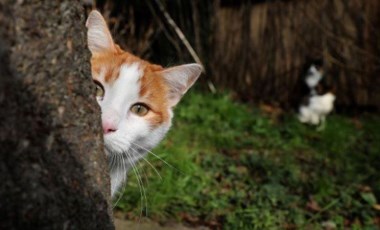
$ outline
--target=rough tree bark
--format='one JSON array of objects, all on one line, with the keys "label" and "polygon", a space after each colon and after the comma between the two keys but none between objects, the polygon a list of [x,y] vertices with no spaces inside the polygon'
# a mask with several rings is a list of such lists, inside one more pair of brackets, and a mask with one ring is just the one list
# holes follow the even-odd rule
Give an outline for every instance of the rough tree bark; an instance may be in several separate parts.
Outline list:
[{"label": "rough tree bark", "polygon": [[89,55],[86,46],[84,20],[84,13],[78,1],[68,1],[32,0],[26,1],[0,0],[0,173],[0,229],[113,229],[109,206],[109,185],[106,161],[103,150],[100,122],[99,109],[92,95],[93,89],[90,76]]}]

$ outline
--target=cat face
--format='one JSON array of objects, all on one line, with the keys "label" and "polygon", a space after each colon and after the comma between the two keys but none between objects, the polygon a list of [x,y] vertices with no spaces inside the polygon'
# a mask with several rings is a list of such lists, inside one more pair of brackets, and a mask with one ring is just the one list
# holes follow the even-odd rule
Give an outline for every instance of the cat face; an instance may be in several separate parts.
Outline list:
[{"label": "cat face", "polygon": [[[166,98],[169,90],[163,81],[161,76],[149,66],[137,60],[130,62],[123,59],[130,55],[126,53],[111,58],[120,59],[121,64],[116,66],[112,66],[116,60],[110,63],[102,61],[100,65],[95,64],[96,58],[93,62],[93,78],[97,85],[97,100],[101,108],[102,114],[102,124],[106,149],[108,153],[118,153],[126,151],[132,148],[137,148],[141,146],[147,149],[153,148],[163,137],[170,127],[172,115],[171,106]],[[133,156],[137,159],[142,156]]]},{"label": "cat face", "polygon": [[118,185],[113,184],[112,172],[120,171],[120,167],[125,169],[143,156],[145,152],[157,145],[171,127],[172,109],[179,101],[182,96],[193,84],[199,76],[202,70],[201,66],[197,64],[190,64],[167,68],[152,64],[122,50],[119,46],[115,44],[104,20],[100,13],[96,11],[92,11],[89,16],[86,25],[88,29],[88,46],[92,54],[91,65],[92,77],[97,86],[96,91],[96,97],[101,109],[102,125],[103,129],[106,153],[111,158],[120,155],[128,154],[128,161],[121,163],[127,165],[111,168],[111,182],[113,193]]}]

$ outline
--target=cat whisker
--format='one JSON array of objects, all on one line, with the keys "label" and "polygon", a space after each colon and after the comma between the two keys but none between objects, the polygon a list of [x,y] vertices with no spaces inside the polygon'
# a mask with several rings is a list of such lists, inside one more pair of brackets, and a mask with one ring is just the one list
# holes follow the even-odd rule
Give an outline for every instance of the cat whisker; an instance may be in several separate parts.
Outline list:
[{"label": "cat whisker", "polygon": [[109,150],[108,149],[109,155],[108,157],[110,158],[109,161],[109,167],[110,169],[115,167],[118,161],[117,158],[117,154],[114,154]]},{"label": "cat whisker", "polygon": [[[144,198],[145,199],[146,214],[147,216],[147,210],[148,206],[147,203],[147,199],[143,181],[141,174],[138,169],[140,167],[142,171],[142,172],[145,176],[147,185],[148,183],[148,178],[146,173],[145,172],[144,167],[139,164],[143,164],[138,160],[141,159],[141,158],[145,160],[156,172],[162,181],[162,178],[158,171],[157,170],[148,160],[143,157],[136,157],[140,155],[138,151],[135,149],[131,147],[130,149],[134,152],[129,152],[125,153],[131,165],[136,172],[137,174],[136,176],[139,182],[140,192],[140,194],[142,189],[142,197],[145,197],[142,199],[142,203],[143,203]],[[123,144],[123,142],[122,141],[118,141],[119,144]],[[141,210],[141,216],[142,214],[143,210],[142,212]],[[142,209],[143,208],[143,204],[142,205]]]},{"label": "cat whisker", "polygon": [[146,195],[145,190],[141,176],[140,176],[137,168],[135,164],[131,159],[131,155],[127,152],[126,151],[128,161],[129,161],[136,176],[138,183],[140,191],[141,199],[141,212],[140,219],[141,219],[143,212],[144,203],[144,199],[145,199],[146,215],[146,216],[148,215],[147,210],[147,199]]},{"label": "cat whisker", "polygon": [[[115,142],[117,143],[113,143],[113,147],[119,149],[119,151],[114,151],[106,146],[106,148],[110,153],[109,157],[111,158],[110,166],[111,170],[113,167],[117,168],[120,166],[124,169],[123,172],[127,171],[126,170],[126,163],[123,154],[118,153],[123,148],[119,145],[120,143]],[[125,192],[126,187],[124,185],[123,191],[119,192],[119,196],[117,200],[114,204],[112,208],[113,209],[115,208],[122,197],[124,192]],[[117,172],[116,177],[118,181],[121,176],[122,181],[125,181],[126,177],[127,176],[119,173],[118,174]]]},{"label": "cat whisker", "polygon": [[109,160],[110,162],[108,163],[113,163],[114,159],[113,154],[110,154],[113,152],[109,147],[105,145],[105,151],[109,153],[110,153],[108,157],[111,158]]},{"label": "cat whisker", "polygon": [[[136,157],[133,153],[129,152],[123,152],[123,148],[124,142],[120,140],[113,140],[113,148],[116,148],[115,154],[111,154],[111,168],[115,163],[118,168],[120,166],[124,168],[123,172],[127,172],[125,158],[126,157],[133,170],[135,174],[137,179],[140,192],[141,200],[141,209],[140,220],[143,214],[144,204],[146,208],[146,216],[148,215],[148,211],[147,198],[143,181],[138,169],[136,162],[141,158],[142,158],[149,163],[159,176],[162,179],[161,175],[158,172],[150,162],[143,157]],[[123,190],[120,194],[116,202],[114,203],[113,208],[115,208],[120,200],[121,200],[122,196],[125,191],[126,187],[124,186]],[[132,151],[140,156],[141,156],[137,150],[131,147]],[[126,175],[117,174],[116,177],[122,176],[124,182]],[[114,152],[110,149],[106,149],[110,152]],[[144,171],[145,176],[147,177]],[[122,152],[122,154],[119,153]]]},{"label": "cat whisker", "polygon": [[162,158],[156,154],[149,150],[135,143],[131,142],[131,144],[135,145],[138,148],[140,148],[146,151],[154,156],[158,159],[160,160],[168,166],[183,174],[184,173],[172,165],[170,164]]},{"label": "cat whisker", "polygon": [[[134,162],[138,162],[139,159],[144,158],[143,154],[141,154],[135,149],[131,147],[133,146],[130,146],[130,149],[135,153],[137,153],[135,154],[142,157],[137,157],[133,154],[130,155],[130,159]],[[123,141],[119,140],[115,140],[114,143],[117,144],[121,144],[124,145],[122,144],[126,145],[125,144]],[[120,147],[120,151],[123,151],[123,149],[124,148]],[[127,143],[130,145],[132,145],[129,142]]]},{"label": "cat whisker", "polygon": [[[123,168],[124,168],[124,172],[125,170],[125,160],[122,154],[117,154],[117,156],[116,154],[117,158],[119,158],[117,162],[120,162],[121,163]],[[117,200],[114,204],[112,209],[114,209],[117,205],[118,203],[121,199],[125,191],[125,185],[122,191],[122,192],[119,193],[119,196]],[[120,175],[123,177],[124,177],[124,175]],[[119,177],[119,174],[116,176]],[[123,179],[124,181],[124,178]]]},{"label": "cat whisker", "polygon": [[154,165],[150,163],[147,159],[143,158],[143,160],[149,164],[158,176],[160,179],[161,180],[163,180],[162,176],[160,174]]},{"label": "cat whisker", "polygon": [[[142,159],[148,163],[148,166],[149,164],[158,176],[159,176],[160,180],[163,180],[162,176],[160,174],[154,165],[149,162],[149,160],[144,157]],[[137,150],[132,147],[130,148],[137,154],[139,154]]]}]

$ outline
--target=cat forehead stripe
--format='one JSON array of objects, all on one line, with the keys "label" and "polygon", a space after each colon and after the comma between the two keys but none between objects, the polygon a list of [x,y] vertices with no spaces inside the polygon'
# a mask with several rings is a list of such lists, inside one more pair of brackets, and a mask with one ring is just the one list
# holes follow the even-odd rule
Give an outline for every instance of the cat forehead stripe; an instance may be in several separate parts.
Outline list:
[{"label": "cat forehead stripe", "polygon": [[130,64],[125,64],[121,65],[120,70],[119,77],[128,78],[132,81],[136,81],[133,83],[137,83],[139,81],[143,74],[143,72],[140,67],[139,63],[135,62]]},{"label": "cat forehead stripe", "polygon": [[140,80],[143,74],[143,73],[138,63],[133,63],[131,64],[123,64],[120,68],[119,75],[116,81],[115,82],[114,87],[117,87],[117,89],[120,99],[124,96],[124,100],[126,100],[130,102],[134,102],[138,101],[139,98]]},{"label": "cat forehead stripe", "polygon": [[[114,111],[117,111],[121,114],[125,114],[131,105],[133,103],[137,102],[139,98],[139,94],[140,84],[139,80],[142,76],[142,72],[139,67],[139,63],[134,63],[130,64],[123,64],[119,69],[118,73],[118,77],[110,84],[106,84],[105,87],[106,89],[105,96],[102,102],[102,114],[110,114]],[[111,109],[111,112],[107,111]]]}]

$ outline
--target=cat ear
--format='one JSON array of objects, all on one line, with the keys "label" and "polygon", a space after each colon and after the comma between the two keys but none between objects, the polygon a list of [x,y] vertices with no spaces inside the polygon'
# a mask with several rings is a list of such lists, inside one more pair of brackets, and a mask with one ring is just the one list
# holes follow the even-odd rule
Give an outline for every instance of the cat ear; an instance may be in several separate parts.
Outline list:
[{"label": "cat ear", "polygon": [[186,92],[194,83],[198,78],[203,70],[202,66],[198,64],[186,64],[182,65],[165,69],[165,70],[161,71],[162,76],[164,79],[169,89],[168,97],[170,106],[175,106]]},{"label": "cat ear", "polygon": [[97,11],[93,10],[89,15],[86,22],[86,26],[88,29],[87,33],[88,47],[92,54],[94,55],[95,54],[107,52],[114,52],[115,50],[115,45],[112,38],[111,34],[105,21],[101,14]]}]

